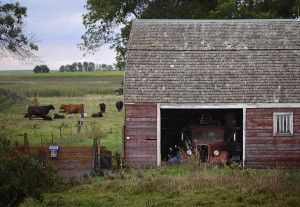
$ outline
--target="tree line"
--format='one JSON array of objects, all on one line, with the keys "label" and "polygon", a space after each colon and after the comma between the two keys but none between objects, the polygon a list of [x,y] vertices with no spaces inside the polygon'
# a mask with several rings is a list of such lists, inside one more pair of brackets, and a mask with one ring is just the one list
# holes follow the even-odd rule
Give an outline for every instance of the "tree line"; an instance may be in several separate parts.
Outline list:
[{"label": "tree line", "polygon": [[84,61],[85,62],[73,62],[75,63],[60,66],[59,71],[62,72],[81,72],[86,71],[84,72],[91,71],[97,71],[106,70],[110,71],[111,70],[115,70],[115,69],[112,65],[102,64],[96,64],[92,62],[88,62]]}]

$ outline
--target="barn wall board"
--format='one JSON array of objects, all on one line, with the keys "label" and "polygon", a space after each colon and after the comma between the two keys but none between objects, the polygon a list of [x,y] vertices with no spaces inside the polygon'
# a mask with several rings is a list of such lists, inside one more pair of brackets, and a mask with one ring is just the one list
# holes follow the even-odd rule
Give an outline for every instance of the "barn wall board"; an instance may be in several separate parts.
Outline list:
[{"label": "barn wall board", "polygon": [[45,167],[51,163],[58,168],[58,174],[63,177],[77,177],[92,173],[94,169],[94,165],[95,149],[94,147],[90,146],[70,147],[62,146],[58,148],[58,157],[51,157],[50,155],[49,146],[31,146],[29,147],[19,147],[19,151],[25,153],[35,153],[40,152],[42,155],[42,162]]},{"label": "barn wall board", "polygon": [[28,154],[36,154],[37,160],[45,167],[51,164],[55,166],[58,170],[58,175],[64,177],[80,177],[86,174],[94,173],[99,170],[104,169],[110,168],[111,164],[112,152],[108,150],[105,146],[98,146],[97,139],[93,139],[93,146],[58,146],[56,157],[51,157],[51,151],[49,150],[50,146],[31,146],[29,145],[27,133],[24,133],[24,145],[20,147],[17,141],[16,146],[21,155]]},{"label": "barn wall board", "polygon": [[[300,168],[300,108],[251,108],[253,109],[248,108],[246,111],[246,153],[245,151],[246,160],[245,167],[256,168]],[[273,112],[293,112],[293,118],[294,132],[292,136],[273,136]]]},{"label": "barn wall board", "polygon": [[126,162],[132,167],[143,167],[141,168],[155,167],[157,164],[157,104],[125,104],[125,116],[124,139],[124,154],[126,158]]}]

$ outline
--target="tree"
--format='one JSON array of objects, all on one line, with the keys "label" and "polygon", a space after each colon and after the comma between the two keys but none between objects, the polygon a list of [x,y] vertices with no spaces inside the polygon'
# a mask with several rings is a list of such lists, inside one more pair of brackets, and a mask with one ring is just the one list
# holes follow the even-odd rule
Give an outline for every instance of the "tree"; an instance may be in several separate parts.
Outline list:
[{"label": "tree", "polygon": [[72,63],[71,67],[73,72],[79,71],[77,69],[77,63],[75,62],[73,63]]},{"label": "tree", "polygon": [[93,62],[89,62],[88,65],[88,71],[95,71],[95,64]]},{"label": "tree", "polygon": [[78,62],[77,65],[78,67],[78,71],[81,72],[83,71],[83,66],[81,62]]},{"label": "tree", "polygon": [[65,66],[65,71],[68,72],[72,72],[71,66],[72,65],[68,64],[66,65]]},{"label": "tree", "polygon": [[60,65],[59,71],[61,72],[65,72],[66,70],[65,66],[63,64],[61,67]]},{"label": "tree", "polygon": [[31,63],[40,61],[38,57],[31,52],[33,51],[37,51],[38,47],[35,40],[33,35],[26,35],[24,32],[24,20],[27,16],[27,8],[21,6],[18,2],[14,3],[5,3],[5,4],[0,1],[0,59],[6,59],[10,57],[14,57],[13,58],[23,62],[27,62]]},{"label": "tree", "polygon": [[83,67],[84,71],[88,71],[88,62],[84,61],[83,63]]},{"label": "tree", "polygon": [[33,71],[35,73],[49,73],[50,71],[50,70],[47,65],[39,65],[35,66],[35,67]]},{"label": "tree", "polygon": [[[126,46],[128,42],[131,26],[132,19],[205,19],[209,18],[222,19],[263,18],[295,18],[295,15],[300,7],[300,0],[291,0],[287,1],[277,0],[167,0],[116,0],[112,1],[102,0],[88,0],[85,6],[89,13],[83,15],[83,21],[86,31],[82,37],[83,43],[79,44],[79,48],[84,51],[84,54],[93,53],[99,49],[103,45],[108,43],[112,44],[112,48],[116,50],[117,54],[116,58],[117,62],[116,67],[117,70],[124,70],[126,58]],[[121,28],[119,33],[116,33],[117,28]]]}]

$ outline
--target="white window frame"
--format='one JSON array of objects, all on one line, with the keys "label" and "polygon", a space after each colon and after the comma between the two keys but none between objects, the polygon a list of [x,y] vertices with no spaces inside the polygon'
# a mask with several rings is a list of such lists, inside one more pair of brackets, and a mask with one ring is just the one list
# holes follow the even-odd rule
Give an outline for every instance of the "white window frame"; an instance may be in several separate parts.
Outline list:
[{"label": "white window frame", "polygon": [[274,112],[273,115],[273,122],[274,136],[292,136],[293,134],[293,113],[291,112]]}]

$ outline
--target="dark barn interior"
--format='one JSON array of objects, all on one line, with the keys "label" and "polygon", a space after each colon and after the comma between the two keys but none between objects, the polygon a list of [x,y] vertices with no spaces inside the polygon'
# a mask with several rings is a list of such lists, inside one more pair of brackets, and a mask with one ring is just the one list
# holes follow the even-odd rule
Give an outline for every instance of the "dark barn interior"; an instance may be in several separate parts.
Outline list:
[{"label": "dark barn interior", "polygon": [[[231,152],[231,158],[240,161],[242,160],[243,132],[243,109],[161,109],[161,159],[165,162],[168,158],[169,149],[176,145],[182,147],[181,134],[183,130],[185,134],[190,140],[191,136],[189,132],[189,126],[224,126],[226,130],[225,131],[224,140],[226,145],[226,149]],[[236,133],[235,141],[233,143],[232,134],[233,129]]]}]

